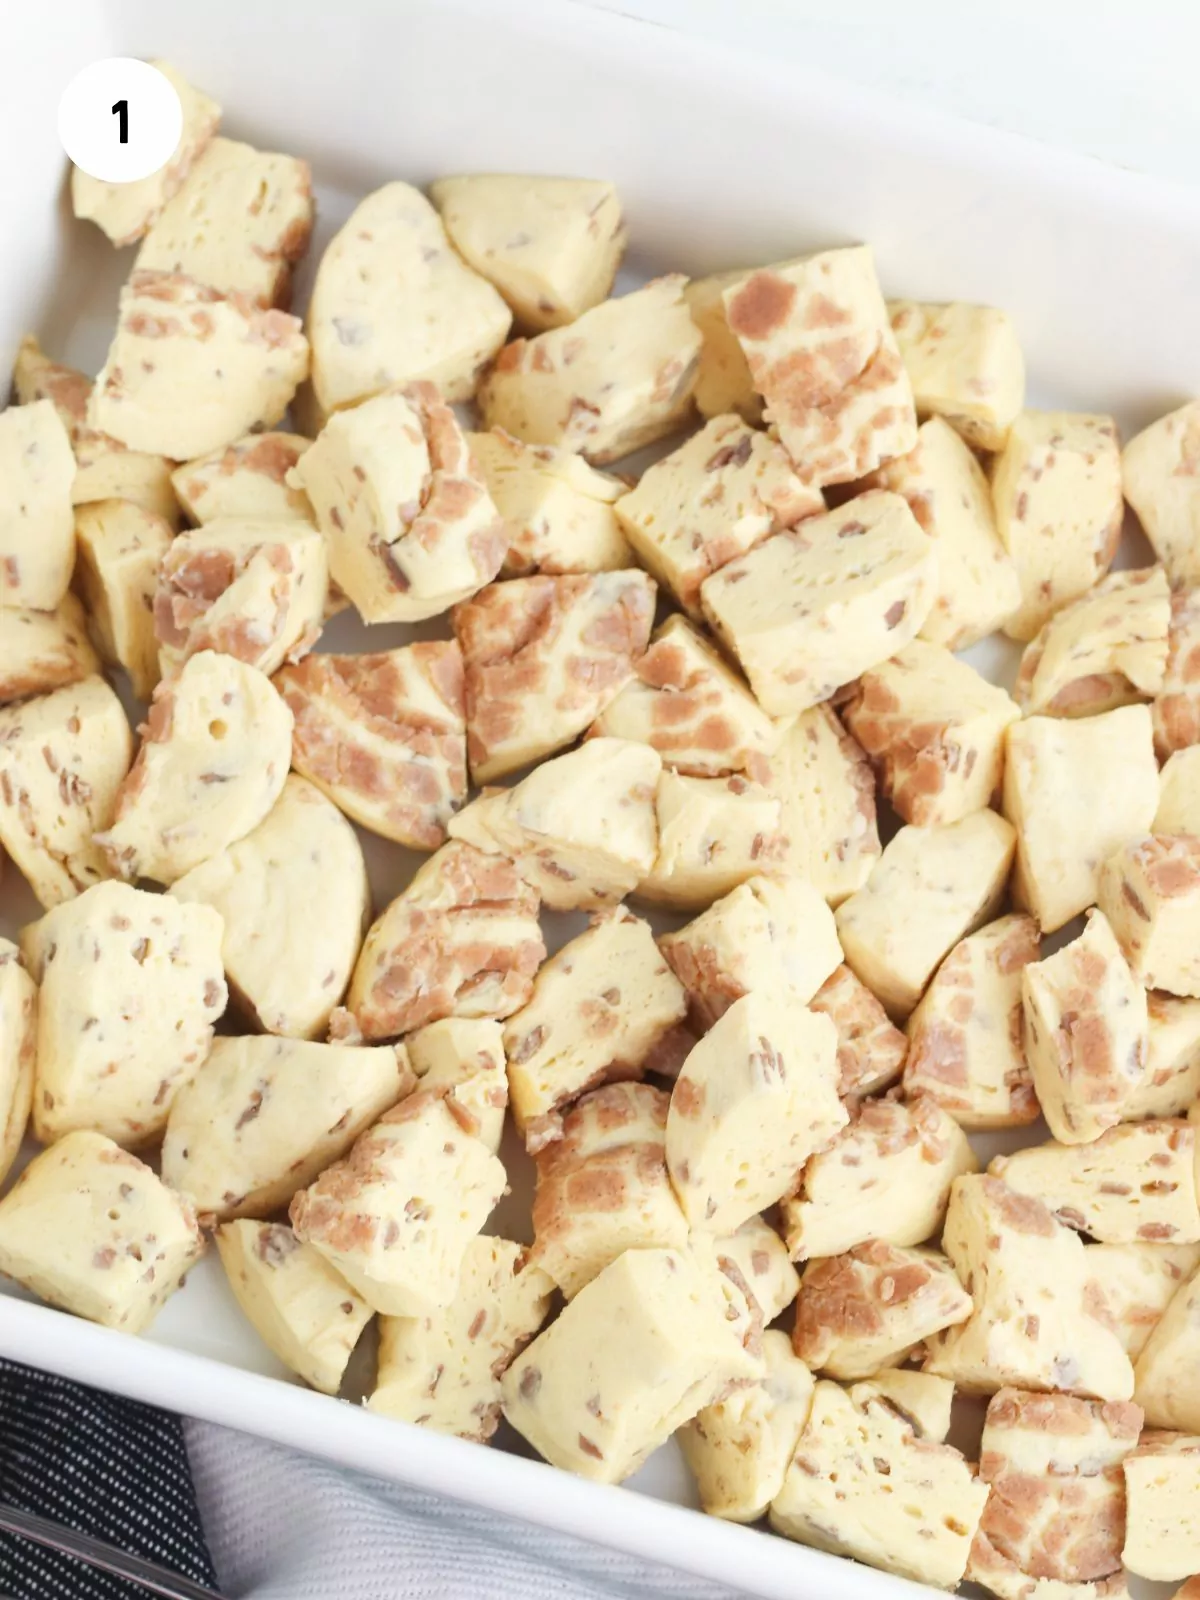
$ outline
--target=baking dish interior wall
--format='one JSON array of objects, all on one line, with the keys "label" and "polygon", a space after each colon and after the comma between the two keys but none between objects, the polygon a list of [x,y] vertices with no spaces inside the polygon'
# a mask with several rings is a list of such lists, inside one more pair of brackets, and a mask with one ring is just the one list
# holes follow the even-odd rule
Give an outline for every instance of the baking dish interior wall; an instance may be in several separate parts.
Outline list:
[{"label": "baking dish interior wall", "polygon": [[9,224],[0,276],[0,359],[7,361],[26,327],[69,341],[72,318],[89,314],[88,285],[120,282],[97,231],[68,228],[55,117],[58,94],[74,69],[102,54],[165,55],[225,104],[228,133],[311,158],[321,185],[351,196],[397,175],[420,182],[453,169],[551,170],[613,177],[626,203],[637,254],[647,265],[701,272],[862,238],[873,243],[890,294],[981,299],[1005,305],[1018,320],[1038,393],[1052,394],[1057,405],[1114,411],[1126,427],[1142,424],[1195,389],[1200,331],[1200,192],[1142,179],[908,106],[899,118],[888,102],[771,57],[769,39],[746,38],[754,59],[566,0],[357,0],[331,8],[322,0],[211,0],[202,7],[133,0],[57,0],[53,26],[40,8],[9,6],[5,32],[13,73],[0,161]]}]

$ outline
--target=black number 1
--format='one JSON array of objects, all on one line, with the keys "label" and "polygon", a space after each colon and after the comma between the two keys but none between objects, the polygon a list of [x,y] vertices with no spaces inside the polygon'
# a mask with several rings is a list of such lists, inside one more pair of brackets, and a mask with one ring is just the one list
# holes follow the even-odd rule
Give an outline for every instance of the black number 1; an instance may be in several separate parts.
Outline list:
[{"label": "black number 1", "polygon": [[119,116],[119,143],[128,144],[128,101],[123,99],[114,104],[111,109],[112,113]]}]

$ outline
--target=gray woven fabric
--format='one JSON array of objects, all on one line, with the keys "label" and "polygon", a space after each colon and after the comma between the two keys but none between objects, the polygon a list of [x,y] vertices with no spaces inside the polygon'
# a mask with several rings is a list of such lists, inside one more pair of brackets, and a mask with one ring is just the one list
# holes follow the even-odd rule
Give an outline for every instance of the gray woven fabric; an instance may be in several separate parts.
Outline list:
[{"label": "gray woven fabric", "polygon": [[733,1591],[572,1538],[502,1518],[428,1494],[358,1475],[249,1437],[196,1421],[185,1424],[198,1499],[218,1573],[229,1600],[465,1600],[723,1600],[739,1600]]}]

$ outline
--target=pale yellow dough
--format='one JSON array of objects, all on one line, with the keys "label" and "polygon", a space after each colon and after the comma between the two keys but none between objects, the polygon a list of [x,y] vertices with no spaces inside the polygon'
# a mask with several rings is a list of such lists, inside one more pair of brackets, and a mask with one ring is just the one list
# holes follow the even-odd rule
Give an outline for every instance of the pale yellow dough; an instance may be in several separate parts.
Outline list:
[{"label": "pale yellow dough", "polygon": [[150,1168],[99,1133],[77,1130],[38,1154],[0,1203],[0,1270],[49,1303],[88,1320],[133,1334],[144,1331],[204,1251],[204,1238],[188,1200],[166,1188]]},{"label": "pale yellow dough", "polygon": [[1109,416],[1025,410],[1018,415],[992,470],[992,494],[1000,536],[1017,569],[1021,584],[1022,605],[1004,626],[1010,638],[1030,640],[1055,610],[1089,590],[1111,565],[1120,536],[1124,510],[1120,446],[1115,423]]},{"label": "pale yellow dough", "polygon": [[136,697],[148,701],[160,676],[153,608],[160,564],[175,536],[167,519],[129,500],[108,499],[79,506],[75,515],[78,584],[89,613],[90,626],[105,660],[126,670]]},{"label": "pale yellow dough", "polygon": [[832,513],[806,519],[798,528],[772,536],[706,579],[700,589],[705,617],[744,670],[763,709],[771,716],[793,715],[828,699],[836,690],[905,647],[919,631],[937,594],[937,550],[899,495],[878,491],[863,495]]},{"label": "pale yellow dough", "polygon": [[733,1383],[753,1379],[760,1369],[725,1321],[721,1300],[702,1270],[686,1252],[657,1248],[626,1251],[576,1295],[564,1312],[511,1365],[502,1380],[505,1418],[551,1463],[601,1483],[616,1483],[627,1477],[681,1425],[723,1397]]},{"label": "pale yellow dough", "polygon": [[536,1334],[550,1311],[555,1285],[541,1268],[528,1260],[525,1247],[502,1238],[478,1237],[469,1242],[464,1253],[455,1298],[447,1305],[420,1317],[384,1316],[380,1324],[380,1349],[377,1382],[366,1404],[374,1413],[482,1442],[489,1440],[500,1421],[503,1373],[522,1347]]},{"label": "pale yellow dough", "polygon": [[114,874],[129,878],[144,876],[168,884],[251,832],[267,816],[282,790],[290,763],[292,714],[262,672],[227,655],[205,650],[189,658],[177,676],[157,687],[136,760],[118,794],[111,827],[96,837]]},{"label": "pale yellow dough", "polygon": [[1200,400],[1193,400],[1150,425],[1127,443],[1121,456],[1124,491],[1159,559],[1163,562],[1173,586],[1186,588],[1200,583],[1200,417]]},{"label": "pale yellow dough", "polygon": [[957,822],[930,828],[903,827],[889,843],[864,886],[837,908],[837,928],[847,963],[896,1018],[903,1020],[913,1011],[935,970],[953,946],[993,916],[1004,893],[1016,841],[1013,828],[993,811],[979,810]]},{"label": "pale yellow dough", "polygon": [[283,1363],[316,1390],[335,1395],[358,1340],[374,1313],[315,1249],[300,1242],[289,1226],[238,1219],[217,1229],[215,1243],[233,1296],[264,1343]]},{"label": "pale yellow dough", "polygon": [[315,1246],[375,1310],[393,1316],[419,1318],[434,1315],[456,1300],[464,1255],[506,1189],[505,1168],[483,1143],[464,1131],[441,1095],[420,1089],[358,1139],[348,1157],[324,1170],[312,1185],[293,1198],[289,1216],[298,1237]]},{"label": "pale yellow dough", "polygon": [[292,1196],[348,1150],[356,1137],[411,1089],[415,1080],[402,1047],[365,1048],[256,1035],[216,1040],[202,1069],[174,1100],[163,1145],[162,1168],[165,1182],[193,1199],[198,1211],[224,1220],[244,1216],[264,1219],[288,1203]]},{"label": "pale yellow dough", "polygon": [[1039,1390],[1061,1390],[1096,1399],[1123,1401],[1133,1398],[1133,1367],[1117,1335],[1107,1323],[1102,1299],[1089,1289],[1093,1272],[1083,1243],[1037,1199],[1017,1193],[993,1176],[962,1176],[953,1184],[942,1243],[963,1284],[969,1284],[974,1307],[970,1319],[931,1340],[925,1369],[952,1380],[967,1393],[992,1394],[1008,1386]]},{"label": "pale yellow dough", "polygon": [[430,186],[430,194],[454,247],[470,267],[496,287],[523,328],[536,332],[569,324],[609,295],[625,248],[626,230],[615,185],[603,181],[535,175],[482,174],[440,178]]},{"label": "pale yellow dough", "polygon": [[6,611],[0,639],[0,706],[76,683],[100,671],[100,662],[88,638],[87,619],[77,596],[68,593],[54,610],[13,609]]},{"label": "pale yellow dough", "polygon": [[1127,840],[1148,832],[1159,802],[1159,782],[1148,707],[1127,706],[1079,720],[1031,716],[1008,729],[1001,810],[1017,830],[1016,867],[1013,880],[1013,903],[1036,916],[1044,933],[1051,934],[1096,902],[1101,864]]},{"label": "pale yellow dough", "polygon": [[912,388],[889,320],[869,246],[859,245],[819,253],[756,271],[726,287],[723,294],[727,324],[742,346],[754,385],[765,401],[765,413],[805,481],[820,486],[859,479],[888,459],[909,452],[916,442],[917,424]]},{"label": "pale yellow dough", "polygon": [[132,759],[132,734],[120,701],[103,678],[92,675],[77,684],[0,711],[0,841],[44,908],[55,906],[113,873],[102,851],[94,841],[95,832],[111,824],[118,796]]},{"label": "pale yellow dough", "polygon": [[644,1063],[656,1044],[686,1013],[686,995],[656,947],[650,925],[622,907],[595,915],[589,928],[547,960],[536,976],[528,1003],[507,1020],[504,1033],[513,1112],[530,1149],[535,1150],[561,1133],[560,1111],[583,1091],[609,1080],[642,1076]]},{"label": "pale yellow dough", "polygon": [[450,403],[471,399],[481,370],[506,339],[512,315],[496,290],[463,262],[450,244],[437,212],[417,189],[403,182],[390,182],[364,198],[326,248],[317,271],[307,315],[307,326],[312,345],[312,391],[319,414],[353,405],[389,387],[427,378]]},{"label": "pale yellow dough", "polygon": [[1017,570],[999,536],[989,482],[973,451],[946,421],[934,416],[920,426],[914,450],[882,466],[870,481],[905,498],[922,529],[936,542],[938,557],[937,594],[919,632],[921,637],[952,650],[964,650],[1004,624],[1020,605],[1021,591]]},{"label": "pale yellow dough", "polygon": [[1092,911],[1080,937],[1041,960],[1027,965],[1022,972],[1025,1050],[1042,1111],[1054,1136],[1065,1145],[1089,1144],[1124,1118],[1126,1102],[1145,1082],[1148,1053],[1148,1012],[1145,992],[1135,978],[1102,911]]},{"label": "pale yellow dough", "polygon": [[888,302],[888,313],[912,386],[918,415],[942,417],[974,448],[991,452],[1002,448],[1025,400],[1025,365],[1015,326],[1008,314],[994,307],[964,303],[932,304],[898,300]]},{"label": "pale yellow dough", "polygon": [[859,1404],[837,1384],[823,1380],[816,1385],[811,1412],[781,1490],[770,1507],[770,1526],[789,1538],[934,1587],[952,1589],[961,1581],[988,1492],[957,1449],[917,1438],[912,1427],[882,1396],[864,1393]]},{"label": "pale yellow dough", "polygon": [[242,295],[227,296],[180,274],[135,271],[121,291],[116,332],[88,402],[87,423],[134,450],[186,461],[231,444],[254,428],[273,427],[281,420],[309,366],[309,348],[298,319],[278,310],[264,310]]},{"label": "pale yellow dough", "polygon": [[659,844],[654,799],[662,764],[655,749],[625,739],[599,737],[545,762],[510,789],[488,789],[449,821],[448,834],[487,852],[498,852],[512,860],[523,879],[538,891],[544,905],[557,910],[599,910],[623,900],[652,869]]},{"label": "pale yellow dough", "polygon": [[729,1233],[789,1192],[810,1155],[826,1147],[850,1119],[838,1096],[837,1035],[831,1020],[813,1013],[787,988],[764,986],[735,1000],[688,1055],[675,1082],[666,1127],[666,1160],[675,1191],[692,1228],[718,1234]]},{"label": "pale yellow dough", "polygon": [[0,611],[25,608],[52,611],[63,600],[72,576],[75,552],[72,493],[75,465],[70,439],[52,403],[46,399],[0,411]]},{"label": "pale yellow dough", "polygon": [[669,434],[685,422],[691,410],[701,340],[683,302],[684,276],[676,273],[656,279],[626,295],[597,304],[570,324],[506,345],[481,385],[478,398],[486,426],[499,426],[528,443],[565,446],[580,451],[592,464],[606,465]]},{"label": "pale yellow dough", "polygon": [[767,434],[749,427],[739,416],[728,414],[715,417],[666,457],[647,468],[636,485],[617,502],[616,513],[628,539],[649,571],[670,591],[694,619],[701,617],[700,590],[704,579],[766,538],[826,508],[820,490],[801,482],[784,448]]},{"label": "pale yellow dough", "polygon": [[508,544],[503,522],[473,464],[469,444],[454,415],[430,382],[380,392],[357,406],[334,414],[287,479],[306,493],[328,546],[330,575],[368,623],[418,621],[441,613],[475,593],[498,574]]},{"label": "pale yellow dough", "polygon": [[18,947],[9,940],[0,939],[0,1184],[6,1178],[20,1150],[32,1106],[35,1076],[37,1031],[37,986],[25,967]]},{"label": "pale yellow dough", "polygon": [[182,273],[223,293],[243,293],[263,307],[288,304],[292,266],[306,253],[315,216],[309,163],[286,155],[264,152],[237,141],[216,136],[198,156],[177,192],[169,199],[146,233],[136,258],[135,270]]},{"label": "pale yellow dough", "polygon": [[1007,728],[1021,716],[1007,693],[944,648],[915,638],[890,659],[865,671],[841,710],[847,727],[879,769],[882,791],[902,820],[920,826],[952,823],[990,805],[999,792]]},{"label": "pale yellow dough", "polygon": [[223,918],[222,958],[235,1002],[266,1032],[301,1038],[323,1036],[334,1007],[340,1004],[357,959],[370,909],[369,885],[361,846],[347,819],[312,784],[295,774],[289,776],[272,810],[254,830],[181,877],[172,886],[172,898],[212,906]]},{"label": "pale yellow dough", "polygon": [[[688,1244],[688,1225],[670,1183],[665,1160],[665,1136],[669,1096],[649,1083],[619,1082],[586,1093],[563,1115],[562,1136],[536,1152],[537,1185],[533,1203],[534,1243],[530,1258],[543,1267],[568,1300],[629,1248],[682,1248]],[[772,1278],[773,1255],[765,1264]]]},{"label": "pale yellow dough", "polygon": [[93,1129],[132,1149],[147,1144],[165,1129],[175,1095],[200,1071],[228,997],[221,964],[222,919],[217,911],[113,882],[97,884],[22,930],[22,949],[40,987],[34,1129],[44,1144],[76,1129]]},{"label": "pale yellow dough", "polygon": [[763,1336],[764,1375],[750,1386],[735,1389],[728,1397],[704,1409],[678,1432],[679,1445],[696,1482],[704,1512],[740,1523],[756,1523],[782,1489],[788,1468],[811,1407],[815,1382],[807,1366],[792,1353],[787,1335],[772,1329]]}]

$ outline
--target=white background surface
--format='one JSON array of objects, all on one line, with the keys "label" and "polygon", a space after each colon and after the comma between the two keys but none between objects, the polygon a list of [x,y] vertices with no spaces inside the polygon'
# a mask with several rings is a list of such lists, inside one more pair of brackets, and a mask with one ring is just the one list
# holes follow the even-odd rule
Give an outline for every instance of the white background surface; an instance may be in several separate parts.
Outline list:
[{"label": "white background surface", "polygon": [[1197,64],[1200,60],[1200,3],[1196,0],[974,0],[584,0],[597,7],[695,33],[747,52],[783,56],[932,106],[1120,165],[1194,184],[1200,183],[1200,96],[1197,92]]}]

